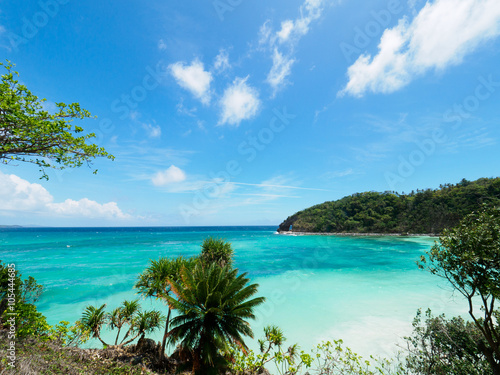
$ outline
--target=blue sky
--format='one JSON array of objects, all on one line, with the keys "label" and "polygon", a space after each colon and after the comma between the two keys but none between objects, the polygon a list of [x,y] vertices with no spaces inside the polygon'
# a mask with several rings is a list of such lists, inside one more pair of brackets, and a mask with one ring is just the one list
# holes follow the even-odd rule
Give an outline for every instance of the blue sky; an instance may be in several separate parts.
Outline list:
[{"label": "blue sky", "polygon": [[496,0],[375,1],[293,0],[268,1],[250,0],[116,2],[52,0],[0,1],[0,58],[14,61],[23,81],[37,96],[47,99],[46,108],[53,111],[56,102],[78,102],[98,118],[79,122],[87,131],[97,133],[96,142],[115,155],[116,161],[96,160],[97,176],[88,168],[49,172],[50,181],[42,181],[35,165],[0,165],[0,224],[67,226],[220,225],[276,225],[298,210],[357,192],[393,190],[403,192],[471,179],[499,176],[500,156],[498,149],[500,114],[500,3]]}]

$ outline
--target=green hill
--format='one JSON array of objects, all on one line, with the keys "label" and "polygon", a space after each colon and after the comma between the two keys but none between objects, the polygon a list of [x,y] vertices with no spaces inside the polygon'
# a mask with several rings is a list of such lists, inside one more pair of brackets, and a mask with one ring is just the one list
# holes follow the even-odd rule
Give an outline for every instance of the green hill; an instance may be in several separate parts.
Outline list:
[{"label": "green hill", "polygon": [[383,233],[438,234],[445,228],[455,226],[467,214],[478,208],[483,204],[494,205],[500,205],[500,178],[482,178],[472,182],[464,179],[456,185],[446,184],[435,190],[430,189],[413,191],[409,194],[400,194],[393,192],[368,192],[354,194],[335,201],[331,201],[316,205],[296,213],[285,220],[279,227],[278,231],[308,232],[323,233]]}]

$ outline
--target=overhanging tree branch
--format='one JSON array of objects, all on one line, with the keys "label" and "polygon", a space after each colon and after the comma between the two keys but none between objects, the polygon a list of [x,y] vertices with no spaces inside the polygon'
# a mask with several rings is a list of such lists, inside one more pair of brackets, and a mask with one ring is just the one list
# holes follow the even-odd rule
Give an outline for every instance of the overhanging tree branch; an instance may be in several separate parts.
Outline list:
[{"label": "overhanging tree branch", "polygon": [[83,132],[83,128],[72,124],[73,119],[81,119],[90,118],[91,114],[77,103],[68,104],[62,103],[56,103],[57,113],[51,114],[43,109],[42,105],[45,99],[40,99],[15,79],[19,74],[12,70],[13,64],[7,61],[7,64],[0,63],[6,69],[6,73],[1,77],[0,88],[0,162],[7,163],[11,160],[35,164],[41,168],[42,178],[49,179],[43,168],[50,168],[63,169],[69,167],[79,167],[85,163],[92,166],[92,160],[98,157],[103,157],[113,160],[114,156],[110,154],[103,148],[87,142],[91,139],[97,137],[93,133],[77,136],[76,135]]}]

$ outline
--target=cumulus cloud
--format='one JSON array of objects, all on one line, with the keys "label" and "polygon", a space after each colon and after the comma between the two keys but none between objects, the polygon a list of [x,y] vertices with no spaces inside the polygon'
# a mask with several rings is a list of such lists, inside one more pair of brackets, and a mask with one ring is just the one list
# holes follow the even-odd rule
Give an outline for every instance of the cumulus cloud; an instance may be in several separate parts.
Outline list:
[{"label": "cumulus cloud", "polygon": [[152,183],[156,186],[164,186],[169,185],[174,183],[178,183],[186,180],[186,175],[184,171],[177,167],[172,164],[168,169],[156,173],[151,179]]},{"label": "cumulus cloud", "polygon": [[340,96],[347,94],[357,97],[362,97],[366,92],[381,93],[390,93],[396,91],[410,83],[414,78],[432,69],[441,71],[450,66],[460,64],[467,55],[471,53],[481,44],[496,37],[500,34],[500,3],[496,0],[463,0],[459,2],[452,0],[437,0],[433,2],[427,2],[411,22],[406,18],[401,19],[395,28],[385,30],[381,38],[378,48],[378,53],[374,56],[367,54],[361,55],[355,63],[349,67],[347,73],[349,80],[345,88],[339,92]]},{"label": "cumulus cloud", "polygon": [[8,175],[0,172],[0,211],[23,212],[29,212],[49,215],[91,218],[114,219],[131,219],[130,215],[122,212],[115,201],[103,204],[84,198],[78,201],[68,199],[61,203],[54,203],[54,198],[43,186],[37,183],[32,183],[15,175]]},{"label": "cumulus cloud", "polygon": [[208,71],[205,70],[203,63],[196,59],[189,65],[187,65],[183,62],[179,62],[169,65],[169,69],[178,84],[183,88],[187,90],[204,104],[207,105],[210,103],[210,85],[213,79],[212,74]]},{"label": "cumulus cloud", "polygon": [[214,65],[214,69],[219,73],[223,72],[231,67],[230,63],[229,62],[229,56],[227,51],[223,49],[221,49],[215,59]]},{"label": "cumulus cloud", "polygon": [[0,172],[0,210],[25,211],[34,211],[43,210],[47,205],[53,201],[53,197],[42,185],[35,183],[31,183],[15,175],[7,175]]},{"label": "cumulus cloud", "polygon": [[301,6],[299,10],[300,16],[294,20],[290,19],[281,22],[281,27],[278,31],[273,32],[270,26],[270,20],[266,21],[260,29],[259,45],[268,47],[272,54],[273,64],[267,77],[267,82],[272,88],[274,94],[287,83],[287,78],[291,73],[291,68],[296,59],[293,58],[294,52],[294,48],[300,39],[307,34],[311,23],[319,18],[321,14],[323,0],[306,0]]},{"label": "cumulus cloud", "polygon": [[255,116],[258,112],[261,103],[259,99],[259,95],[257,90],[247,84],[248,76],[245,78],[236,78],[230,86],[225,90],[220,102],[222,109],[221,120],[220,118],[219,125],[227,124],[238,126],[242,120],[246,120]]}]

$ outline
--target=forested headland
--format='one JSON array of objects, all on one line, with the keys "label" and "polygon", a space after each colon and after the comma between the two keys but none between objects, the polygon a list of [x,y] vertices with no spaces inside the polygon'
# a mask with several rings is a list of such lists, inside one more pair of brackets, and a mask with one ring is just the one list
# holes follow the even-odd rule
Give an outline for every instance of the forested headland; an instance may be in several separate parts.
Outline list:
[{"label": "forested headland", "polygon": [[338,200],[325,202],[295,213],[280,224],[279,231],[323,233],[373,233],[390,234],[394,233],[411,234],[440,234],[443,229],[452,227],[458,224],[461,219],[471,212],[478,209],[484,204],[495,206],[500,205],[500,177],[495,178],[482,178],[475,181],[469,181],[465,179],[456,184],[442,184],[439,189],[430,189],[413,191],[407,194],[390,191],[356,193]]}]

